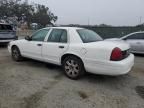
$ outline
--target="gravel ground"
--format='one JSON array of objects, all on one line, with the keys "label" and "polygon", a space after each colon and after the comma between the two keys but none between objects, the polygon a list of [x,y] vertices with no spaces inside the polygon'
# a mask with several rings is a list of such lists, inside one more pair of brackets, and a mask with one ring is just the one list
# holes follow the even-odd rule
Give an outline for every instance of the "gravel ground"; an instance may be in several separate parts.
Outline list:
[{"label": "gravel ground", "polygon": [[137,55],[135,59],[135,64],[131,72],[127,75],[115,77],[95,75],[91,74],[87,74],[86,76],[79,80],[75,81],[69,79],[64,76],[62,71],[60,67],[31,60],[27,60],[18,63],[13,61],[10,56],[8,52],[6,47],[0,47],[0,108],[144,108],[144,56]]}]

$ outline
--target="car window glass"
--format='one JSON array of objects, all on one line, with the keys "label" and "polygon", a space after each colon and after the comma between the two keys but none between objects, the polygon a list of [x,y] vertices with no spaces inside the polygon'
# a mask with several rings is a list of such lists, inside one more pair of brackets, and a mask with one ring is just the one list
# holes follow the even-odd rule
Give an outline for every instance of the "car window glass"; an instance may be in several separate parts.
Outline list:
[{"label": "car window glass", "polygon": [[61,36],[60,41],[62,43],[67,43],[67,32],[64,30]]},{"label": "car window glass", "polygon": [[37,32],[32,35],[32,41],[44,41],[45,38],[49,30],[50,29],[44,29],[42,30],[41,30]]},{"label": "car window glass", "polygon": [[144,33],[137,33],[135,34],[134,34],[130,36],[129,36],[125,39],[144,39]]},{"label": "car window glass", "polygon": [[140,39],[144,39],[144,33],[139,33],[140,37]]},{"label": "car window glass", "polygon": [[98,34],[90,30],[84,29],[80,29],[76,31],[78,32],[78,33],[83,42],[86,43],[92,42],[101,41],[103,40]]},{"label": "car window glass", "polygon": [[48,39],[48,42],[59,42],[66,43],[67,41],[67,34],[66,30],[60,29],[53,29]]},{"label": "car window glass", "polygon": [[13,30],[12,26],[10,25],[8,25],[0,24],[0,31]]}]

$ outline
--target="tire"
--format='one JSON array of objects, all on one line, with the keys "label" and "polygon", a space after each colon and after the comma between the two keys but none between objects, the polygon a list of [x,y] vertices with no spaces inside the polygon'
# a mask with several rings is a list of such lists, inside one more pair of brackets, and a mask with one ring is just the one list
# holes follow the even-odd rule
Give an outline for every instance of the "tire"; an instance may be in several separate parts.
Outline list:
[{"label": "tire", "polygon": [[11,55],[13,60],[18,62],[24,59],[23,58],[21,55],[19,48],[16,46],[14,46],[13,48],[12,46],[12,50]]},{"label": "tire", "polygon": [[64,72],[67,77],[71,79],[76,80],[83,76],[85,72],[84,66],[82,61],[78,58],[74,56],[69,56],[65,58],[62,64]]}]

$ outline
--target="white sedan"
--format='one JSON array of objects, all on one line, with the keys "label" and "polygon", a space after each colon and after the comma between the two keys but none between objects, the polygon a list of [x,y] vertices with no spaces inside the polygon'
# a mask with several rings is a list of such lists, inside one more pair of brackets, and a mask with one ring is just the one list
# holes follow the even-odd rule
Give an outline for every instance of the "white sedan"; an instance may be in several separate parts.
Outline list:
[{"label": "white sedan", "polygon": [[134,64],[134,55],[130,53],[129,52],[130,46],[127,44],[123,42],[118,42],[104,41],[99,35],[92,31],[87,29],[70,27],[48,27],[50,28],[45,28],[41,29],[36,32],[31,36],[29,36],[25,37],[25,39],[13,41],[9,43],[8,48],[8,49],[12,56],[13,60],[18,61],[22,60],[23,57],[25,57],[37,60],[54,64],[62,66],[67,77],[71,78],[72,79],[76,79],[80,78],[80,76],[84,75],[85,72],[88,72],[96,74],[111,75],[120,75],[127,74],[131,69]]}]

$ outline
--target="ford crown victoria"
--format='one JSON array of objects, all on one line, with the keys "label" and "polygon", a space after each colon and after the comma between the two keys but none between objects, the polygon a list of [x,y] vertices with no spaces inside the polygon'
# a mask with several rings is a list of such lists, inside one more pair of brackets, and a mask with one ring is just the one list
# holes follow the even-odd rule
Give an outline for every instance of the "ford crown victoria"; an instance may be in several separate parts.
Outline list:
[{"label": "ford crown victoria", "polygon": [[115,42],[108,41],[104,41],[98,34],[90,30],[81,28],[67,27],[48,27],[50,28],[45,28],[41,29],[36,32],[31,36],[29,36],[25,37],[25,39],[13,41],[9,43],[8,48],[8,49],[12,56],[13,60],[18,61],[20,61],[25,57],[37,60],[54,64],[63,66],[64,71],[66,76],[72,79],[77,79],[81,77],[86,72],[95,73],[93,74],[114,75],[120,75],[127,74],[131,69],[134,63],[134,55],[129,52],[130,47],[129,44],[122,42],[115,41]]}]

